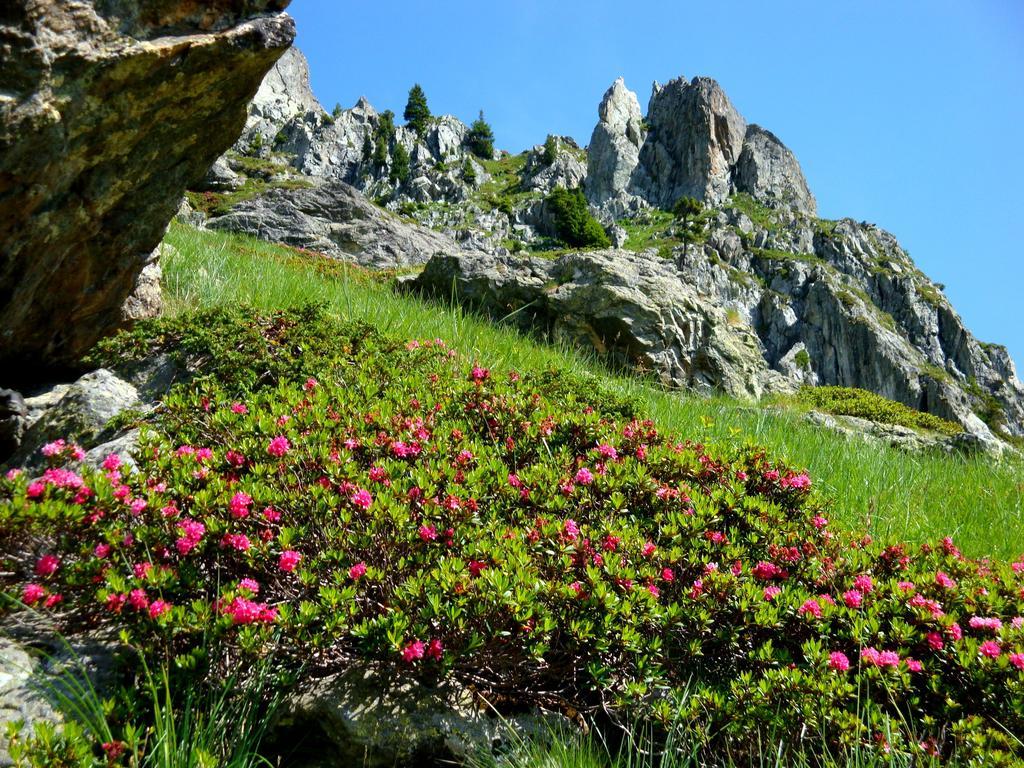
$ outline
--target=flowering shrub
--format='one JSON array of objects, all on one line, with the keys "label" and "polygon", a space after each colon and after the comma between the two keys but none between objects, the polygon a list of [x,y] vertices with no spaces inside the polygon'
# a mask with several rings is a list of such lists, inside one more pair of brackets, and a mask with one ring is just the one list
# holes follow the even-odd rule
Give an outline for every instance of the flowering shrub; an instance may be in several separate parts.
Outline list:
[{"label": "flowering shrub", "polygon": [[[64,465],[77,446],[65,445],[51,452],[52,467],[38,480],[14,472],[0,483],[0,556],[15,597],[53,612],[70,627],[113,625],[154,654],[174,656],[183,667],[215,673],[272,649],[281,667],[316,673],[362,660],[391,666],[429,681],[452,676],[506,703],[612,710],[667,721],[680,717],[711,745],[725,743],[738,755],[768,729],[798,747],[802,739],[1000,760],[1024,757],[1012,734],[1024,732],[1024,565],[964,559],[951,540],[915,548],[834,532],[808,478],[750,446],[712,448],[662,433],[614,398],[570,376],[497,374],[434,341],[395,343],[363,327],[335,326],[328,337],[336,352],[313,359],[294,352],[288,330],[302,326],[293,314],[249,321],[220,317],[202,325],[207,346],[248,338],[258,367],[289,357],[268,376],[209,377],[168,397],[138,451],[136,471],[111,455],[97,472]],[[157,323],[130,340],[140,355],[176,337]],[[211,635],[218,639],[219,657],[203,657]]]}]

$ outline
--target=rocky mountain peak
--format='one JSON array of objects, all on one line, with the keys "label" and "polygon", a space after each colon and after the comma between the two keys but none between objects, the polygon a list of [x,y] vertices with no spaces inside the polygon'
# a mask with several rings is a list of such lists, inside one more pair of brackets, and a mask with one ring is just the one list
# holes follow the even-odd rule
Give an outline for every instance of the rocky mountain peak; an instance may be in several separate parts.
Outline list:
[{"label": "rocky mountain peak", "polygon": [[591,202],[599,205],[623,194],[637,164],[640,149],[646,133],[637,96],[625,86],[624,78],[619,77],[605,93],[598,109],[599,121],[593,132],[588,150],[587,194]]}]

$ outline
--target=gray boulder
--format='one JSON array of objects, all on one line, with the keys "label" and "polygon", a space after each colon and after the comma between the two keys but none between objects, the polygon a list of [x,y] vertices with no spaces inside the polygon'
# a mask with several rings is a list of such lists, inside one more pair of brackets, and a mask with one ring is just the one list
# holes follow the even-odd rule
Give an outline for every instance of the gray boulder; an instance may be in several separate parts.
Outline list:
[{"label": "gray boulder", "polygon": [[35,384],[45,371],[75,366],[96,340],[125,322],[122,308],[159,243],[187,185],[197,182],[243,129],[247,105],[265,74],[294,38],[294,22],[281,12],[288,0],[204,4],[179,0],[160,2],[65,2],[61,0],[12,0],[0,15],[0,40],[4,41],[0,120],[0,241],[4,244],[0,264],[0,368]]},{"label": "gray boulder", "polygon": [[369,768],[463,762],[468,758],[479,758],[530,737],[546,738],[560,719],[540,712],[500,718],[476,701],[470,692],[451,683],[440,687],[427,686],[408,676],[383,675],[370,669],[355,668],[351,671],[311,682],[286,702],[269,738],[271,750],[287,745],[291,763],[299,768],[340,768],[357,765]]},{"label": "gray boulder", "polygon": [[560,341],[597,351],[614,363],[649,371],[667,385],[709,392],[718,390],[742,397],[758,397],[770,389],[790,390],[784,378],[767,367],[755,333],[747,324],[734,321],[722,307],[704,299],[679,279],[675,265],[651,253],[638,254],[620,250],[571,252],[554,259],[466,254],[440,254],[431,259],[413,285],[422,292],[450,297],[453,287],[463,303],[498,317],[513,316],[521,326]]},{"label": "gray boulder", "polygon": [[209,228],[246,233],[262,239],[305,249],[379,269],[405,267],[425,263],[434,253],[461,251],[460,247],[447,236],[407,222],[371,203],[353,187],[341,182],[324,182],[314,187],[303,189],[278,189],[239,204],[231,212],[208,223]]},{"label": "gray boulder", "polygon": [[135,387],[107,369],[99,369],[83,376],[69,386],[63,386],[45,391],[26,399],[27,409],[37,411],[39,415],[34,419],[24,435],[21,445],[10,461],[10,465],[36,467],[45,463],[38,450],[46,443],[59,438],[77,442],[86,449],[114,435],[108,429],[109,421],[125,410],[139,408],[143,404]]},{"label": "gray boulder", "polygon": [[0,461],[11,455],[20,445],[27,423],[27,408],[20,392],[8,389],[0,389]]}]

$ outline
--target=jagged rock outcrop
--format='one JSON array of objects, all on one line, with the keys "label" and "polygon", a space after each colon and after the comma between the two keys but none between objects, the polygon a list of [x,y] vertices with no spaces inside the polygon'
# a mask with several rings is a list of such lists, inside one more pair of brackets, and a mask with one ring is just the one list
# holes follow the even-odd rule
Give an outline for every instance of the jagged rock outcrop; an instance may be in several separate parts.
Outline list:
[{"label": "jagged rock outcrop", "polygon": [[716,81],[699,76],[691,81],[679,77],[662,86],[654,84],[646,119],[649,131],[639,154],[638,164],[630,184],[630,189],[656,207],[669,208],[682,196],[691,196],[712,205],[722,203],[732,191],[732,170],[741,155],[747,124]]},{"label": "jagged rock outcrop", "polygon": [[683,195],[694,197],[710,205],[720,205],[736,192],[746,192],[759,201],[773,207],[783,206],[814,216],[816,205],[796,158],[775,135],[756,125],[748,125],[715,80],[701,77],[689,81],[680,77],[664,85],[654,84],[646,118],[642,119],[636,96],[619,77],[604,95],[590,145],[586,187],[589,201],[616,217],[636,210],[636,200],[667,210]]},{"label": "jagged rock outcrop", "polygon": [[450,297],[453,290],[465,304],[501,318],[514,313],[517,322],[556,341],[564,341],[605,354],[618,364],[650,371],[666,384],[707,392],[721,390],[737,396],[758,397],[768,390],[787,390],[785,378],[768,368],[754,333],[746,326],[733,322],[725,309],[706,300],[680,281],[673,265],[651,253],[637,254],[619,249],[568,253],[555,259],[465,254],[444,254],[433,257],[413,284],[420,292]]},{"label": "jagged rock outcrop", "polygon": [[626,88],[624,81],[620,76],[605,93],[599,107],[599,121],[594,129],[588,149],[588,167],[586,191],[589,200],[598,205],[620,196],[626,189],[638,161],[640,149],[646,135],[637,95]]},{"label": "jagged rock outcrop", "polygon": [[229,214],[210,220],[208,227],[249,234],[270,241],[298,247],[380,269],[403,267],[424,263],[437,252],[454,252],[462,249],[452,239],[440,233],[406,222],[399,217],[372,204],[354,188],[342,182],[323,182],[309,188],[272,190],[263,195],[239,204]]},{"label": "jagged rock outcrop", "polygon": [[736,190],[750,194],[754,199],[778,207],[786,207],[811,216],[816,216],[816,203],[797,160],[793,154],[775,135],[759,126],[751,124],[747,128],[742,149],[734,171],[734,186]]},{"label": "jagged rock outcrop", "polygon": [[546,195],[558,187],[573,189],[581,185],[587,174],[587,155],[571,137],[559,136],[549,136],[548,141],[552,142],[555,149],[553,158],[548,161],[545,145],[537,145],[526,153],[526,162],[521,174],[520,187],[526,191],[534,191]]},{"label": "jagged rock outcrop", "polygon": [[122,307],[162,236],[187,185],[200,180],[216,157],[235,139],[245,122],[245,108],[267,70],[293,40],[294,24],[282,11],[288,0],[204,3],[186,2],[68,2],[15,0],[6,4],[0,18],[0,238],[0,367],[9,377],[30,378],[42,368],[72,366],[99,337],[122,324]]}]

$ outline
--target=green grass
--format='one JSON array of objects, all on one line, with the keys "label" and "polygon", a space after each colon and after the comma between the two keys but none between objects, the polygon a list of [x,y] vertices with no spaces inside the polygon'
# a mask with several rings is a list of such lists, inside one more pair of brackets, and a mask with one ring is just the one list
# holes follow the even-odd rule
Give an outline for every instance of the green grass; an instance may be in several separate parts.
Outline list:
[{"label": "green grass", "polygon": [[744,404],[724,398],[703,398],[665,391],[641,380],[610,374],[593,356],[528,339],[518,332],[467,313],[457,307],[443,306],[396,293],[367,271],[239,236],[195,230],[174,222],[166,238],[179,252],[163,262],[165,293],[170,313],[243,301],[259,309],[272,309],[315,301],[325,302],[344,318],[365,320],[389,333],[418,338],[440,337],[495,369],[541,369],[551,367],[601,374],[614,389],[641,397],[658,425],[702,441],[753,441],[809,470],[818,488],[835,500],[830,516],[844,525],[868,529],[874,534],[920,541],[951,534],[968,554],[1013,557],[1024,551],[1024,523],[1024,467],[1018,460],[999,463],[986,456],[909,455],[892,448],[845,438],[807,423],[799,413]]},{"label": "green grass", "polygon": [[627,240],[624,247],[628,250],[640,251],[667,243],[672,245],[681,244],[680,240],[673,238],[668,238],[667,233],[675,219],[672,213],[660,210],[650,210],[640,217],[622,220],[619,224],[627,231]]}]

